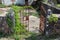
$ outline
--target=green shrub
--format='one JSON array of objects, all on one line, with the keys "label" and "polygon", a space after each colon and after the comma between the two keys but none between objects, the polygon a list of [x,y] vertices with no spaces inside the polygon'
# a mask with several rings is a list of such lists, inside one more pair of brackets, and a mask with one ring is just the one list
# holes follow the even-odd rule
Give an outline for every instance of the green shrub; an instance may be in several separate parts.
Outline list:
[{"label": "green shrub", "polygon": [[11,13],[8,13],[7,16],[6,20],[9,27],[12,27],[13,25],[12,19],[11,19],[9,15]]},{"label": "green shrub", "polygon": [[60,8],[60,4],[55,5]]},{"label": "green shrub", "polygon": [[0,3],[0,8],[2,8],[7,7],[5,5],[1,4]]},{"label": "green shrub", "polygon": [[14,33],[14,38],[15,40],[19,40],[20,38],[20,36],[15,34]]},{"label": "green shrub", "polygon": [[56,14],[51,14],[49,19],[48,19],[50,23],[55,22],[55,24],[58,20],[58,16],[57,18]]}]

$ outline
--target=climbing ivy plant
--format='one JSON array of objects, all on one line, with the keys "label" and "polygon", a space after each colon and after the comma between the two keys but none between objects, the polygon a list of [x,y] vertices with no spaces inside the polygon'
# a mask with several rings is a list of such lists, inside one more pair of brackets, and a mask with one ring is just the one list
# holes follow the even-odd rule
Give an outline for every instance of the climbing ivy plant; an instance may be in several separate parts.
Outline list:
[{"label": "climbing ivy plant", "polygon": [[14,13],[15,17],[15,22],[14,33],[17,34],[22,34],[26,33],[26,30],[24,25],[22,24],[21,24],[19,12],[22,10],[29,8],[29,9],[33,9],[33,7],[29,6],[14,6],[16,5],[12,6],[13,11],[14,9],[15,15]]},{"label": "climbing ivy plant", "polygon": [[6,20],[9,27],[12,27],[13,25],[12,19],[11,19],[9,15],[11,13],[8,13],[7,16]]},{"label": "climbing ivy plant", "polygon": [[18,12],[19,14],[20,7],[16,6],[14,6],[12,7],[15,13],[15,22],[14,33],[19,34],[20,33],[20,29],[21,25],[20,24],[20,20],[18,19],[19,17]]},{"label": "climbing ivy plant", "polygon": [[23,9],[23,7],[17,6],[12,6],[13,9],[15,13],[15,22],[14,33],[17,34],[21,34],[25,32],[25,29],[23,24],[21,24],[20,19],[19,11]]}]

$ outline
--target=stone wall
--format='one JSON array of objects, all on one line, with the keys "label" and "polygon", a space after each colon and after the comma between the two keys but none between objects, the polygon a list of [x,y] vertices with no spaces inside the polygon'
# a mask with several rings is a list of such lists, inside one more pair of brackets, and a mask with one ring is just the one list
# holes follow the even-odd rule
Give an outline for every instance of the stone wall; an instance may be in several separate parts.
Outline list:
[{"label": "stone wall", "polygon": [[[13,11],[12,13],[11,9],[8,13],[7,11],[7,15],[5,13],[6,16],[1,16],[0,14],[0,34],[5,34],[3,35],[8,34],[6,35],[13,33],[13,28],[15,25],[14,13]],[[7,16],[9,17],[11,19],[12,23],[11,27],[8,25]]]}]

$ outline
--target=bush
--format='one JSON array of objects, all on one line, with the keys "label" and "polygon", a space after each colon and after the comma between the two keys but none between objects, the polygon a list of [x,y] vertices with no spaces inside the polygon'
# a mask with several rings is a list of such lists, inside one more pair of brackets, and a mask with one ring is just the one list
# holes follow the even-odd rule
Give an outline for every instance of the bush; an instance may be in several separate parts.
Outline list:
[{"label": "bush", "polygon": [[14,34],[14,36],[15,40],[19,40],[20,39],[20,35],[18,35]]},{"label": "bush", "polygon": [[6,20],[9,27],[12,27],[13,26],[13,22],[9,15],[11,14],[9,13],[8,12]]},{"label": "bush", "polygon": [[51,14],[49,19],[48,19],[50,23],[55,22],[55,24],[58,20],[58,16],[57,18],[56,14]]},{"label": "bush", "polygon": [[55,5],[60,8],[60,4]]},{"label": "bush", "polygon": [[5,5],[1,4],[0,3],[0,8],[2,8],[7,7]]}]

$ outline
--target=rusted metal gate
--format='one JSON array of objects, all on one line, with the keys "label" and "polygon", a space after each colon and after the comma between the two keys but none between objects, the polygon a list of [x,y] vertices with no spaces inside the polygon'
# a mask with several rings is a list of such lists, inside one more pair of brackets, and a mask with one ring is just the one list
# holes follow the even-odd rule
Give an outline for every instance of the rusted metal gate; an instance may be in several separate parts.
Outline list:
[{"label": "rusted metal gate", "polygon": [[[34,30],[37,29],[39,31],[39,27],[37,27],[37,24],[38,26],[40,25],[38,23],[40,23],[38,22],[39,21],[39,16],[37,12],[35,12],[36,10],[32,10],[32,9],[25,9],[20,11],[20,20],[22,24],[24,24],[27,27],[27,29],[29,32],[31,30],[33,31],[33,28]],[[36,20],[34,18],[36,18]],[[36,22],[37,22],[37,23]],[[36,25],[36,26],[35,26]],[[35,29],[34,28],[35,28]]]},{"label": "rusted metal gate", "polygon": [[[29,17],[28,10],[24,9],[26,10],[21,10],[20,13],[20,19],[21,23],[25,25],[27,27],[29,27]],[[29,28],[28,29],[29,31]]]}]

